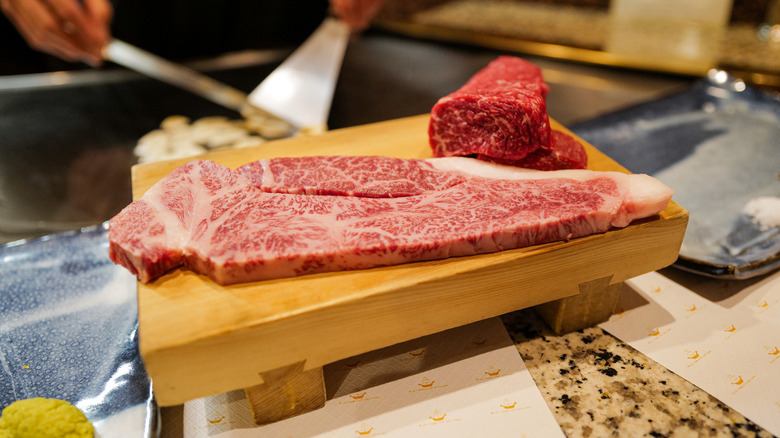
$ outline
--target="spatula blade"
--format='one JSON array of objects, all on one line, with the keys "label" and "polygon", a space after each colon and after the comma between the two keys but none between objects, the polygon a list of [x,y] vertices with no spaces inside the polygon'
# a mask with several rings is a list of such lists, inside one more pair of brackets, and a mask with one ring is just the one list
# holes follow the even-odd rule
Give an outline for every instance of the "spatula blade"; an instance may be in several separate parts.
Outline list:
[{"label": "spatula blade", "polygon": [[300,130],[319,129],[326,127],[329,112],[336,83],[349,37],[350,30],[346,24],[336,18],[327,18],[323,22],[308,39],[250,93],[248,98],[250,103],[291,123]]}]

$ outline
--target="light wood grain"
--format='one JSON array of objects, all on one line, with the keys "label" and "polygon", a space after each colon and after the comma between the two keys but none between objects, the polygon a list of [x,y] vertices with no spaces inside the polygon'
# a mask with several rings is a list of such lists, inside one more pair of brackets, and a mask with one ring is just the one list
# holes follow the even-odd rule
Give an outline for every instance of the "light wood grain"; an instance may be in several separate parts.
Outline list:
[{"label": "light wood grain", "polygon": [[608,276],[579,284],[577,295],[537,305],[534,309],[545,321],[556,334],[563,334],[593,326],[609,319],[617,303],[623,282],[611,283],[612,277]]},{"label": "light wood grain", "polygon": [[[158,403],[166,407],[199,397],[263,384],[262,373],[303,362],[305,370],[311,370],[343,358],[501,314],[579,294],[581,284],[608,277],[612,285],[675,262],[687,221],[688,213],[672,201],[666,210],[656,217],[638,221],[628,227],[598,235],[496,253],[356,271],[339,272],[219,287],[206,277],[179,269],[149,284],[138,284],[140,351],[153,382]],[[233,168],[264,157],[318,155],[382,155],[411,158],[430,158],[427,136],[427,115],[328,132],[320,136],[285,139],[250,148],[215,152],[202,156]],[[137,199],[158,180],[187,159],[139,166],[132,168],[134,195]],[[588,144],[589,167],[598,170],[626,170]],[[555,129],[566,130],[553,121]]]},{"label": "light wood grain", "polygon": [[326,393],[322,367],[304,371],[304,362],[261,373],[265,383],[244,389],[255,423],[259,425],[271,423],[298,415],[323,407],[326,401]]}]

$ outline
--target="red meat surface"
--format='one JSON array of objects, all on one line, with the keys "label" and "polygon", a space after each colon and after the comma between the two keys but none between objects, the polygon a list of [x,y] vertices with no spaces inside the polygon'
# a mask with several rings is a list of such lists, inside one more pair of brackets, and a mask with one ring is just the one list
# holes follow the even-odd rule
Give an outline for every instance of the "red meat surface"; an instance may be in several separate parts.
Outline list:
[{"label": "red meat surface", "polygon": [[519,160],[539,148],[551,148],[551,131],[546,108],[545,97],[549,88],[543,80],[541,70],[534,64],[516,57],[502,56],[493,61],[475,75],[457,91],[440,99],[433,107],[429,127],[429,141],[435,157],[478,155],[504,160]]},{"label": "red meat surface", "polygon": [[[109,255],[114,262],[125,267],[145,283],[181,266],[209,277],[218,284],[228,284],[487,253],[589,235],[628,225],[632,220],[651,216],[665,209],[673,191],[650,176],[585,170],[535,171],[494,164],[468,158],[444,158],[425,160],[404,160],[382,157],[310,157],[266,160],[234,170],[209,161],[195,160],[174,170],[109,221]],[[378,180],[389,187],[378,198],[374,189],[363,190]],[[402,181],[395,190],[392,181]],[[365,190],[370,196],[358,195]]]},{"label": "red meat surface", "polygon": [[574,138],[564,132],[552,130],[553,147],[549,149],[540,148],[532,152],[522,159],[518,160],[504,160],[482,155],[479,159],[513,166],[547,171],[551,170],[572,169],[586,169],[588,160],[587,154],[583,146]]}]

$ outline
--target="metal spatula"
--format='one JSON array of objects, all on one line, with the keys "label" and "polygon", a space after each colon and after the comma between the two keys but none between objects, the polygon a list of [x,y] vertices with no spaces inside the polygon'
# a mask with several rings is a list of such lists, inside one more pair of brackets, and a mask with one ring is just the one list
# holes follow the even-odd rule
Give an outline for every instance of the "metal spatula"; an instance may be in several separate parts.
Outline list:
[{"label": "metal spatula", "polygon": [[313,34],[248,96],[243,92],[182,65],[172,62],[114,38],[103,51],[106,59],[128,68],[195,93],[213,102],[239,112],[247,116],[257,112],[286,121],[299,130],[320,128],[326,124],[334,89],[349,36],[349,29],[342,21],[328,17]]},{"label": "metal spatula", "polygon": [[275,114],[300,129],[318,129],[326,126],[334,91],[349,37],[350,30],[346,24],[335,18],[327,18],[312,35],[257,87],[249,95],[249,100],[254,106]]},{"label": "metal spatula", "polygon": [[178,87],[185,89],[220,105],[240,112],[248,102],[246,93],[220,82],[186,66],[172,62],[120,40],[112,39],[105,49],[103,54],[104,58],[122,66]]}]

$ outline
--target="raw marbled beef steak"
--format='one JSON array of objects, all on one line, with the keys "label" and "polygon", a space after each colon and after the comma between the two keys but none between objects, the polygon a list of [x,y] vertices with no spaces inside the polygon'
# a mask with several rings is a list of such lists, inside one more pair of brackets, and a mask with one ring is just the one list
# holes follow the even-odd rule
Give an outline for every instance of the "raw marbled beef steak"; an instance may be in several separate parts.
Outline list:
[{"label": "raw marbled beef steak", "polygon": [[521,160],[504,160],[482,155],[478,159],[497,163],[530,169],[545,170],[582,169],[587,168],[587,154],[583,146],[575,139],[562,131],[552,130],[552,137],[553,147],[549,149],[540,148],[530,153]]},{"label": "raw marbled beef steak", "polygon": [[[500,251],[552,241],[570,239],[628,225],[632,220],[651,216],[665,209],[673,191],[650,176],[582,170],[542,171],[520,169],[459,157],[422,160],[404,160],[382,157],[310,157],[266,160],[242,167],[240,172],[209,161],[197,160],[175,169],[110,221],[110,257],[147,283],[180,265],[207,276],[221,285],[331,271],[346,270]],[[388,189],[380,197],[355,196],[372,180],[403,181],[398,192]],[[315,194],[321,189],[316,181],[322,174],[334,179],[321,182],[327,195]],[[291,193],[271,193],[281,188]]]},{"label": "raw marbled beef steak", "polygon": [[501,56],[479,71],[457,91],[440,99],[433,107],[429,127],[429,141],[434,157],[465,156],[474,156],[482,160],[497,162],[518,167],[551,170],[575,168],[584,169],[587,165],[587,156],[583,147],[578,141],[564,133],[551,130],[545,99],[549,88],[543,79],[541,70],[533,64],[517,57]]},{"label": "raw marbled beef steak", "polygon": [[457,91],[440,99],[432,108],[429,129],[429,140],[435,157],[475,155],[484,155],[499,159],[518,160],[540,147],[548,147],[550,143],[550,126],[546,108],[545,96],[548,88],[542,79],[541,70],[534,64],[516,57],[502,56],[493,61],[477,73]]}]

